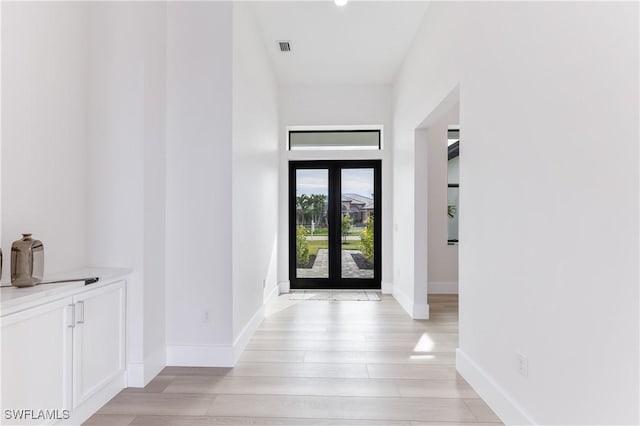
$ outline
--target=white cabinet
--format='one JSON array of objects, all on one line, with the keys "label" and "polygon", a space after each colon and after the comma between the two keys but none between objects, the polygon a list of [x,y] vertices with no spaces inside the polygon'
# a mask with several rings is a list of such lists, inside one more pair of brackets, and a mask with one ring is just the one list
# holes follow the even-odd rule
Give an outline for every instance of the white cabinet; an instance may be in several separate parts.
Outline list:
[{"label": "white cabinet", "polygon": [[125,332],[124,285],[120,282],[74,296],[75,318],[75,327],[73,333],[73,407],[75,408],[125,370]]},{"label": "white cabinet", "polygon": [[41,304],[32,305],[21,310],[14,307],[13,312],[0,318],[1,376],[1,413],[0,424],[55,424],[57,419],[45,420],[18,421],[7,417],[7,410],[31,410],[30,416],[36,416],[40,410],[54,411],[57,418],[65,423],[81,422],[125,386],[125,285],[123,280],[96,286],[82,286],[66,292],[53,300],[47,299]]},{"label": "white cabinet", "polygon": [[[72,335],[72,298],[63,299],[0,318],[1,338],[1,378],[2,400],[2,422],[6,424],[14,424],[16,419],[24,414],[19,410],[60,410],[71,409]],[[37,424],[43,421],[26,421],[22,424]],[[17,410],[7,414],[6,410]]]}]

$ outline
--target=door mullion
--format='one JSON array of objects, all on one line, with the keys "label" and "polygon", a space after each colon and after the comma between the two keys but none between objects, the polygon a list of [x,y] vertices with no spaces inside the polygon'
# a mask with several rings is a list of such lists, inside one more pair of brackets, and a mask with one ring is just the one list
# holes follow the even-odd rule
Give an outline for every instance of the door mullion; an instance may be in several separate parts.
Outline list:
[{"label": "door mullion", "polygon": [[340,199],[341,192],[340,187],[340,169],[338,164],[332,163],[329,167],[329,213],[333,223],[329,223],[329,244],[330,248],[329,267],[329,278],[330,282],[335,283],[340,279],[340,259],[339,255],[340,221],[341,208]]}]

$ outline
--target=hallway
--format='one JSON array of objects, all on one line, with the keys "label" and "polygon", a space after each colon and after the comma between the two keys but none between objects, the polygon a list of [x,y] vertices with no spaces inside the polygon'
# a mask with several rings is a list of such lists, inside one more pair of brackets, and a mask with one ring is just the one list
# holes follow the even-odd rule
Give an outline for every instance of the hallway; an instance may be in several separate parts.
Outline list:
[{"label": "hallway", "polygon": [[430,296],[431,320],[413,322],[391,296],[383,295],[381,301],[337,301],[291,300],[285,293],[268,307],[267,315],[235,368],[207,368],[167,367],[145,389],[127,388],[115,397],[85,424],[98,425],[421,425],[442,424],[486,425],[499,423],[499,419],[455,371],[455,353],[458,335],[457,296],[447,295]]}]

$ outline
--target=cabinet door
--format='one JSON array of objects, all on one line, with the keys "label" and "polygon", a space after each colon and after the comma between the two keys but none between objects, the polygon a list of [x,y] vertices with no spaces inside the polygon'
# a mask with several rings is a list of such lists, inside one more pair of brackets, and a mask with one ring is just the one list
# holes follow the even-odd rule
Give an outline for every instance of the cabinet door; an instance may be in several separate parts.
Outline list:
[{"label": "cabinet door", "polygon": [[119,282],[90,291],[74,297],[76,325],[74,329],[73,348],[73,368],[74,372],[73,381],[73,406],[76,407],[125,370],[125,299],[123,282]]},{"label": "cabinet door", "polygon": [[[7,418],[7,410],[56,410],[60,411],[71,409],[72,345],[72,301],[70,297],[59,301],[49,303],[0,318],[1,338],[1,357],[2,421],[11,424],[17,423],[15,417],[19,414],[10,414],[12,418]],[[23,421],[19,424],[40,423],[47,423],[47,420]]]}]

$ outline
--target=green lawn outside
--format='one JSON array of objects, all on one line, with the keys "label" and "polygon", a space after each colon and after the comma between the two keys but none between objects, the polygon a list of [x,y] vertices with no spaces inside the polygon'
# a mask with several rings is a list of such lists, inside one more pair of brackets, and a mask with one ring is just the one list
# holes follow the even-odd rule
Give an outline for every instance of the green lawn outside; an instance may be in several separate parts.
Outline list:
[{"label": "green lawn outside", "polygon": [[[313,235],[316,236],[327,236],[328,234],[328,228],[316,228],[314,231]],[[362,227],[360,228],[352,228],[347,234],[347,235],[352,236],[356,236],[361,234],[361,232],[365,229]],[[307,231],[308,231],[308,235],[311,235],[311,229],[310,227],[306,227]]]}]

